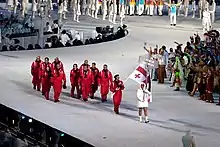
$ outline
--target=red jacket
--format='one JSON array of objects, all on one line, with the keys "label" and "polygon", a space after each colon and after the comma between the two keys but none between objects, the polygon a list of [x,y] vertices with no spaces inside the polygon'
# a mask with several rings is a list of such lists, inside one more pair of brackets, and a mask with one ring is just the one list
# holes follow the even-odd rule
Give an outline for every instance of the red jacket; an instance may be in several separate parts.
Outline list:
[{"label": "red jacket", "polygon": [[46,70],[47,66],[49,66],[52,72],[52,64],[51,63],[47,63],[47,64],[44,62],[43,61],[40,65],[40,75],[42,76]]},{"label": "red jacket", "polygon": [[[63,64],[60,60],[58,64],[60,64],[60,70],[61,68],[64,72],[64,69]],[[52,64],[52,70],[54,70],[56,65],[56,63],[54,61]]]},{"label": "red jacket", "polygon": [[[79,69],[81,74],[82,71],[83,73],[83,68],[85,64],[82,64]],[[88,70],[90,70],[90,65],[88,63]]]},{"label": "red jacket", "polygon": [[112,74],[108,69],[106,72],[106,74],[104,70],[102,70],[101,72],[100,70],[99,77],[99,85],[103,86],[106,85],[110,86],[110,85],[112,82],[113,81]]},{"label": "red jacket", "polygon": [[31,66],[31,72],[32,76],[39,76],[40,78],[40,66],[42,62],[43,61],[36,62],[38,61],[34,61]]},{"label": "red jacket", "polygon": [[90,84],[94,83],[93,78],[92,80],[92,75],[90,70],[88,70],[86,76],[84,72],[80,72],[80,74],[79,83],[83,86],[85,84],[92,85]]},{"label": "red jacket", "polygon": [[125,87],[124,86],[123,82],[119,80],[118,82],[114,81],[112,83],[110,89],[112,93],[113,91],[113,101],[115,105],[120,105],[122,98],[122,89],[123,91]]},{"label": "red jacket", "polygon": [[77,85],[79,83],[80,73],[79,69],[77,68],[76,70],[72,69],[70,73],[70,79],[71,85]]},{"label": "red jacket", "polygon": [[61,86],[66,83],[66,76],[63,70],[61,69],[58,70],[54,69],[52,73],[53,77],[52,78],[52,84],[53,82],[54,86],[59,85],[60,86],[61,84]]},{"label": "red jacket", "polygon": [[95,69],[91,68],[90,67],[92,78],[94,83],[91,84],[97,84],[98,85],[99,72],[98,68],[93,68]]}]

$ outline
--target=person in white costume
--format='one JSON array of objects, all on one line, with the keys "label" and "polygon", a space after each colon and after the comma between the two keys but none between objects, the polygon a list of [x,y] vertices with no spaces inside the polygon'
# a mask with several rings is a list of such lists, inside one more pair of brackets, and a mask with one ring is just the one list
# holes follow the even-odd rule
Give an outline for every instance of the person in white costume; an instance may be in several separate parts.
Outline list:
[{"label": "person in white costume", "polygon": [[199,18],[202,19],[202,15],[204,10],[205,9],[209,7],[209,3],[205,0],[199,0],[198,6],[199,8]]},{"label": "person in white costume", "polygon": [[48,7],[47,11],[48,9],[47,15],[48,13],[48,18],[52,17],[51,16],[51,12],[53,9],[53,7],[52,0],[47,0],[47,9]]},{"label": "person in white costume", "polygon": [[155,0],[149,0],[149,15],[152,16],[154,15],[154,9],[156,4]]},{"label": "person in white costume", "polygon": [[113,23],[114,24],[116,24],[116,19],[117,11],[117,7],[116,0],[111,0],[110,5],[109,17],[109,21]]},{"label": "person in white costume", "polygon": [[87,6],[86,0],[82,0],[82,7],[81,5],[82,9],[82,15],[85,15],[86,14]]},{"label": "person in white costume", "polygon": [[[180,16],[182,9],[183,11],[184,5],[182,2],[178,9],[178,13],[177,16]],[[178,3],[182,0],[177,0],[177,4]]]},{"label": "person in white costume", "polygon": [[134,15],[135,9],[135,0],[129,0],[129,13],[130,15]]},{"label": "person in white costume", "polygon": [[58,3],[58,22],[61,23],[62,21],[64,9],[64,4],[63,0],[59,0]]},{"label": "person in white costume", "polygon": [[80,6],[80,0],[71,0],[71,5],[73,12],[73,20],[79,22],[79,16],[81,15]]},{"label": "person in white costume", "polygon": [[126,5],[122,4],[120,6],[120,25],[123,26],[123,20],[125,17],[125,6]]},{"label": "person in white costume", "polygon": [[188,15],[188,10],[189,4],[189,0],[184,0],[184,16],[187,17]]},{"label": "person in white costume", "polygon": [[35,17],[35,15],[37,11],[37,4],[38,6],[37,0],[32,0],[32,19],[36,18]]},{"label": "person in white costume", "polygon": [[[86,0],[86,14],[89,16],[91,16],[92,8],[92,4],[94,0]],[[93,17],[94,17],[94,16],[93,15]]]},{"label": "person in white costume", "polygon": [[116,20],[117,12],[117,7],[116,0],[113,0],[113,16],[112,23],[115,24],[116,24]]},{"label": "person in white costume", "polygon": [[216,4],[215,0],[212,0],[211,11],[212,9],[211,18],[211,22],[214,23],[215,21],[215,16],[216,8]]},{"label": "person in white costume", "polygon": [[138,8],[138,15],[141,16],[142,15],[144,11],[144,7],[145,1],[143,0],[139,0],[137,4]]},{"label": "person in white costume", "polygon": [[[113,0],[110,0],[109,3],[109,9],[108,7],[109,15],[108,13],[109,17],[109,22],[112,22],[113,16]],[[107,4],[106,5],[107,7]],[[106,14],[107,16],[107,13]],[[103,15],[103,17],[104,17],[104,16]],[[103,20],[104,20],[104,19],[103,18]]]},{"label": "person in white costume", "polygon": [[[107,19],[106,18],[107,12],[108,11],[107,8],[107,0],[103,0],[102,2],[103,6],[102,12],[103,16],[103,20]],[[111,7],[111,5],[108,6]],[[110,7],[109,9],[111,9]],[[110,2],[110,1],[109,0],[109,2]],[[109,15],[110,17],[110,14]]]},{"label": "person in white costume", "polygon": [[95,0],[95,17],[94,15],[95,19],[98,19],[98,15],[97,17],[99,11],[101,7],[101,3],[102,4],[100,0]]},{"label": "person in white costume", "polygon": [[176,26],[176,16],[177,14],[176,15],[177,11],[177,7],[178,7],[182,4],[182,0],[180,3],[176,4],[175,5],[175,1],[172,1],[172,4],[164,3],[166,5],[170,8],[170,25],[172,26]]},{"label": "person in white costume", "polygon": [[162,0],[158,0],[157,3],[158,11],[158,15],[161,16],[163,15],[163,9],[164,1]]},{"label": "person in white costume", "polygon": [[16,14],[17,12],[18,0],[7,0],[7,4],[9,10],[10,9],[12,8],[13,9],[13,13]]},{"label": "person in white costume", "polygon": [[28,0],[22,0],[22,9],[21,16],[23,17],[27,14],[28,8]]},{"label": "person in white costume", "polygon": [[96,1],[99,1],[97,0],[91,0],[90,9],[91,7],[91,15],[94,19],[95,15],[96,5]]},{"label": "person in white costume", "polygon": [[192,3],[192,11],[193,13],[192,18],[195,18],[196,10],[196,0],[193,0]]},{"label": "person in white costume", "polygon": [[66,16],[66,12],[68,12],[67,7],[68,7],[67,4],[67,0],[63,0],[63,19],[67,19]]},{"label": "person in white costume", "polygon": [[151,95],[151,91],[150,93],[147,89],[147,87],[145,83],[142,83],[141,82],[140,87],[137,91],[137,100],[138,98],[137,106],[139,109],[139,121],[142,122],[143,120],[142,111],[144,111],[144,118],[145,116],[144,122],[147,123],[149,122],[148,117],[148,108],[149,98]]},{"label": "person in white costume", "polygon": [[213,13],[213,11],[209,11],[207,6],[203,12],[203,20],[202,18],[203,31],[205,34],[205,31],[210,31],[211,25],[211,13]]}]

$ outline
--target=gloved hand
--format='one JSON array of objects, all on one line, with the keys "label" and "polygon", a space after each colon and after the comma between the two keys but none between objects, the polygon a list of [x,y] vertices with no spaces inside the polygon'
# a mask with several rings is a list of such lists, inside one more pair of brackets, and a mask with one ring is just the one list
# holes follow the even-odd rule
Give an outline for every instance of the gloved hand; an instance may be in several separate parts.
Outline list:
[{"label": "gloved hand", "polygon": [[67,82],[64,82],[63,87],[63,89],[66,89],[67,88],[66,83]]}]

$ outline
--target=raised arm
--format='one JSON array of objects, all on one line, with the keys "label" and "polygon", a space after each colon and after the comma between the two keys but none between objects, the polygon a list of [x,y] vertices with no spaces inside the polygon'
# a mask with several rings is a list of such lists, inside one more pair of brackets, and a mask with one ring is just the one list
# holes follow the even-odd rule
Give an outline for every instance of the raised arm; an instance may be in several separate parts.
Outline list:
[{"label": "raised arm", "polygon": [[163,3],[169,7],[172,6],[166,2]]},{"label": "raised arm", "polygon": [[182,1],[178,3],[175,5],[178,7],[184,2]]}]

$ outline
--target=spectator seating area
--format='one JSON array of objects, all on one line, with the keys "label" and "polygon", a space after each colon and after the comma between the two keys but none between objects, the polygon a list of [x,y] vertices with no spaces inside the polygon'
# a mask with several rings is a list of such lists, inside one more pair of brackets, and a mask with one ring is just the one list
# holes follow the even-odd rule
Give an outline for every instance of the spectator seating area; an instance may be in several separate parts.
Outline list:
[{"label": "spectator seating area", "polygon": [[[13,51],[26,50],[41,49],[45,49],[63,47],[77,46],[84,45],[100,43],[115,40],[123,37],[127,35],[128,33],[126,24],[121,27],[118,27],[117,32],[113,32],[114,28],[109,26],[105,27],[97,27],[95,32],[95,29],[92,37],[84,40],[81,37],[79,32],[72,30],[64,30],[60,31],[61,27],[58,25],[58,21],[56,19],[53,23],[52,28],[49,24],[49,22],[46,23],[46,27],[43,34],[46,39],[44,42],[44,46],[40,46],[39,44],[27,44],[27,47],[22,46],[19,38],[19,34],[10,34],[12,35],[6,34],[5,37],[1,37],[4,41],[1,51]],[[31,33],[33,34],[29,34],[29,37],[35,34],[36,32],[39,36],[39,30],[37,30],[31,29],[35,31]],[[25,35],[29,33],[24,33],[21,35],[20,33],[20,37],[26,37]],[[28,39],[31,40],[36,40],[36,36],[35,39]]]}]

